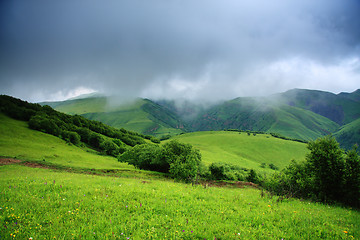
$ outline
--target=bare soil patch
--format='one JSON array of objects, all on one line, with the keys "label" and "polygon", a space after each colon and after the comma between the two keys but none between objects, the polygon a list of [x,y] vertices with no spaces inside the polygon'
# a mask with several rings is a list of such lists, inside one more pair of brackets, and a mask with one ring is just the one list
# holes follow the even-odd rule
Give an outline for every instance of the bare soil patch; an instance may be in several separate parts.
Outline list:
[{"label": "bare soil patch", "polygon": [[0,165],[4,165],[17,164],[21,162],[21,160],[10,158],[0,158]]}]

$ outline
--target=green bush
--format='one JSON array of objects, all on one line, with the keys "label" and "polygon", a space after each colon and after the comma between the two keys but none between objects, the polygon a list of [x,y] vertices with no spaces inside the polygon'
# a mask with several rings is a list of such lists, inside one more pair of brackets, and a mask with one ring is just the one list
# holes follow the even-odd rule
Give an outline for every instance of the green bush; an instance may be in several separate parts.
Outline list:
[{"label": "green bush", "polygon": [[227,180],[242,181],[246,180],[246,175],[245,170],[237,166],[226,163],[216,162],[218,163],[212,163],[209,167],[210,174],[210,178],[216,180]]},{"label": "green bush", "polygon": [[310,152],[306,157],[305,161],[299,163],[294,161],[280,172],[265,180],[262,184],[264,188],[279,195],[302,198],[309,198],[317,201],[321,201],[329,203],[334,202],[338,202],[357,207],[360,207],[360,158],[355,147],[346,153],[339,146],[338,142],[332,136],[327,136],[308,143],[308,147]]},{"label": "green bush", "polygon": [[122,162],[126,162],[133,165],[138,168],[168,173],[175,179],[187,181],[194,181],[200,173],[200,168],[201,156],[199,151],[195,149],[189,144],[184,144],[176,141],[172,141],[161,146],[153,144],[147,144],[137,145],[118,156],[118,160]]},{"label": "green bush", "polygon": [[79,145],[81,141],[80,142],[81,138],[80,135],[75,132],[69,131],[63,130],[65,131],[62,131],[61,135],[64,140],[71,143],[75,145]]}]

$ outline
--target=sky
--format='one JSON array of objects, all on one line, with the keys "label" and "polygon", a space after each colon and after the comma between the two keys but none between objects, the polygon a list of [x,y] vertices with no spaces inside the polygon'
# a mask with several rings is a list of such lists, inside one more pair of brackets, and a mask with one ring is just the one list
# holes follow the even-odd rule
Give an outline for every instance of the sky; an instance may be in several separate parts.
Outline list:
[{"label": "sky", "polygon": [[315,89],[337,93],[354,91],[360,87],[360,0],[254,0],[250,1],[232,0],[65,0],[58,1],[38,0],[2,0],[0,4],[0,94],[6,94],[33,102],[62,100],[94,91],[128,98],[141,97],[156,99],[222,100],[245,96],[264,96],[296,88]]}]

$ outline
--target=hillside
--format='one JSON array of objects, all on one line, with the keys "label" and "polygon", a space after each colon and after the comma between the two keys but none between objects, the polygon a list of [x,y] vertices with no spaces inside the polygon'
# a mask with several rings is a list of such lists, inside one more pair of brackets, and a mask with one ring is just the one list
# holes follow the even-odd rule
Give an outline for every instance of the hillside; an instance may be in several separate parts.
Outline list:
[{"label": "hillside", "polygon": [[[357,124],[356,120],[360,118],[360,90],[349,93],[335,94],[321,91],[300,89],[294,89],[283,93],[276,94],[266,97],[242,97],[210,105],[200,102],[195,102],[171,100],[160,100],[155,102],[148,99],[138,99],[132,102],[123,102],[116,98],[94,97],[50,103],[46,103],[60,111],[72,114],[79,114],[87,118],[100,121],[117,128],[124,128],[145,134],[159,137],[187,132],[217,130],[232,129],[271,132],[277,133],[290,138],[305,140],[312,140],[325,135],[334,134],[343,126],[350,123]],[[338,140],[343,147],[347,147],[356,143],[360,142],[358,135],[353,135],[350,140],[345,138],[350,134],[343,134],[341,138],[336,134]]]},{"label": "hillside", "polygon": [[335,94],[327,92],[312,90],[298,89],[294,89],[283,93],[272,96],[276,99],[291,106],[295,106],[304,109],[309,110],[313,112],[323,116],[341,125],[347,124],[359,118],[360,118],[360,104],[359,95],[360,90],[355,91],[352,93],[345,93]]},{"label": "hillside", "polygon": [[0,113],[0,156],[14,158],[22,160],[41,161],[41,162],[54,164],[62,166],[102,169],[133,169],[133,167],[126,164],[120,163],[113,157],[100,155],[98,152],[86,147],[81,148],[68,143],[60,138],[35,130],[29,129],[27,122],[12,119]]},{"label": "hillside", "polygon": [[334,134],[335,138],[340,142],[343,147],[347,149],[351,149],[352,148],[354,144],[356,144],[360,147],[360,119],[358,119],[354,121],[341,127],[340,130],[335,133]]},{"label": "hillside", "polygon": [[144,134],[156,136],[171,135],[177,134],[183,132],[184,128],[184,124],[179,120],[175,114],[155,103],[147,99],[138,99],[131,101],[122,102],[115,98],[107,97],[92,97],[88,98],[78,99],[59,102],[45,102],[40,104],[44,105],[48,105],[59,111],[70,114],[76,114],[81,115],[89,119],[100,121],[108,125],[118,128],[123,128]]},{"label": "hillside", "polygon": [[203,162],[208,165],[215,162],[221,162],[228,163],[249,169],[255,169],[259,171],[273,171],[266,167],[266,170],[260,166],[265,162],[266,166],[273,164],[280,169],[288,165],[292,159],[299,160],[304,160],[307,152],[306,144],[292,141],[275,138],[267,134],[251,134],[228,131],[206,131],[204,132],[197,132],[184,134],[174,137],[178,141],[191,144],[192,145],[201,151]]},{"label": "hillside", "polygon": [[245,98],[238,98],[213,107],[207,110],[200,116],[191,122],[190,126],[196,131],[213,130],[232,129],[249,130],[253,131],[274,132],[281,134],[288,137],[306,140],[311,140],[338,130],[338,124],[326,118],[312,112],[302,109],[285,105],[277,105],[270,103],[265,99]]}]

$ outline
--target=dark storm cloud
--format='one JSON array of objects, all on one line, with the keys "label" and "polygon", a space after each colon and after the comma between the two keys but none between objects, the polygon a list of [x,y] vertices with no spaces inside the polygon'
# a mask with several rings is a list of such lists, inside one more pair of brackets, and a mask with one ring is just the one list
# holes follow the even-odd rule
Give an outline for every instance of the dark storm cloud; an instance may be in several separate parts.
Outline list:
[{"label": "dark storm cloud", "polygon": [[[77,89],[90,89],[130,96],[208,98],[224,98],[278,91],[293,87],[311,87],[329,90],[341,90],[325,72],[336,73],[347,80],[343,83],[344,87],[355,88],[359,70],[360,9],[358,1],[329,0],[309,1],[291,1],[279,0],[273,1],[197,0],[160,0],[144,1],[140,0],[106,1],[6,1],[1,3],[0,48],[0,77],[2,93],[15,95],[32,100],[41,100],[64,96]],[[300,78],[303,85],[297,85]]]}]

